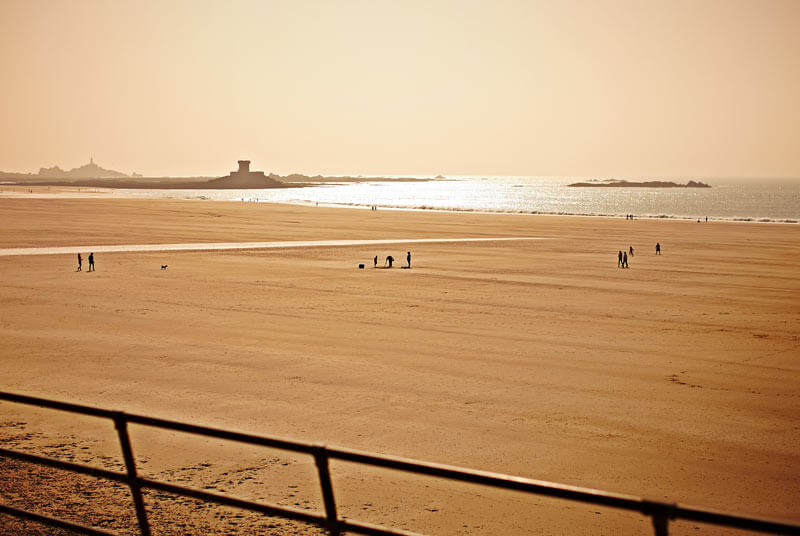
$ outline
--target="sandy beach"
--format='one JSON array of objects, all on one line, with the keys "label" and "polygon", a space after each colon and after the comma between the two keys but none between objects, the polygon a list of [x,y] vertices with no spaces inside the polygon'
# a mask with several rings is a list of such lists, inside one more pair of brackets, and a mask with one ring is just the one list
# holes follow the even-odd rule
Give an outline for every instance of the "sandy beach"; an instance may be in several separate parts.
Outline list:
[{"label": "sandy beach", "polygon": [[[280,436],[743,513],[800,522],[800,270],[800,226],[794,225],[370,210],[231,202],[110,199],[29,198],[0,197],[0,248],[75,248],[71,254],[0,256],[0,388],[9,391],[260,434]],[[341,513],[348,517],[433,534],[617,534],[650,531],[650,521],[643,516],[338,464],[332,467]],[[312,459],[134,428],[134,449],[152,475],[240,496],[321,509]],[[0,406],[0,443],[99,464],[118,456],[113,428],[103,423],[2,402]],[[338,245],[240,250],[130,251],[95,253],[96,272],[86,273],[92,246],[247,242],[537,237],[533,240]],[[200,517],[181,528],[173,524],[185,502],[156,507],[152,495],[148,504],[164,523],[161,534],[202,532],[199,527],[248,533],[317,533],[294,525],[246,525],[247,519],[193,511]],[[61,511],[7,468],[0,480],[0,499],[22,505],[34,495],[41,510],[91,514],[90,502]],[[725,534],[695,523],[675,523],[671,534]],[[629,269],[617,268],[617,251],[634,247]],[[108,527],[131,515],[124,500]],[[383,269],[387,254],[397,259],[393,269]],[[75,272],[78,252],[83,254],[83,271]],[[412,269],[400,269],[411,250]]]}]

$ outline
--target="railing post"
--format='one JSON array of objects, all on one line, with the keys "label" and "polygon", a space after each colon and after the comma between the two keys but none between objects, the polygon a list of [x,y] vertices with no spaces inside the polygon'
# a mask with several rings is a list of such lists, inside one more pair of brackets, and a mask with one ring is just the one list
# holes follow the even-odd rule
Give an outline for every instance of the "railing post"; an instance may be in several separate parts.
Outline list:
[{"label": "railing post", "polygon": [[314,456],[319,476],[328,524],[328,529],[331,536],[339,536],[341,532],[338,527],[339,522],[330,474],[329,467],[329,458],[324,446],[317,446],[314,450]]},{"label": "railing post", "polygon": [[655,536],[668,536],[668,525],[669,519],[666,515],[660,514],[652,514],[652,520],[654,531]]},{"label": "railing post", "polygon": [[674,504],[657,501],[652,501],[644,500],[642,509],[643,513],[651,517],[655,536],[668,536],[668,528],[669,520],[674,517],[673,513],[675,508]]},{"label": "railing post", "polygon": [[129,436],[127,428],[127,420],[124,412],[116,412],[114,416],[114,422],[119,438],[128,477],[128,481],[133,499],[140,530],[142,536],[149,536],[151,534],[140,486],[138,482],[136,467]]}]

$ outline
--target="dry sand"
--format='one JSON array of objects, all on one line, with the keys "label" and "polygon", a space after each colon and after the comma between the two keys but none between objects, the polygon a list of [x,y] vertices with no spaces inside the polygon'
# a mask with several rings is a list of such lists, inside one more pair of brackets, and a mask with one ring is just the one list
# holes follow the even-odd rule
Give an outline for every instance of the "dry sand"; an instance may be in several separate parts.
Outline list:
[{"label": "dry sand", "polygon": [[[75,272],[75,254],[0,257],[0,387],[4,390],[268,435],[275,435],[757,515],[800,521],[800,269],[800,225],[778,225],[359,210],[201,201],[29,198],[0,198],[0,248],[82,246],[85,269],[91,246],[126,244],[489,237],[543,237],[540,241],[398,244],[231,251],[120,252],[96,254],[97,272]],[[616,534],[650,530],[644,516],[333,463],[334,481],[341,512],[351,518],[437,534]],[[312,459],[133,428],[134,450],[152,476],[304,508],[321,508]],[[112,428],[104,423],[0,403],[0,441],[7,445],[108,466],[119,462]],[[50,472],[37,479],[54,487],[44,496],[7,463],[0,484],[0,497],[118,528],[133,517],[108,497]],[[213,529],[258,533],[314,533],[301,527],[215,512],[150,495],[147,502],[163,533],[198,533]],[[720,534],[695,523],[676,523],[671,534]],[[372,257],[392,254],[398,262],[394,269],[372,269]],[[617,269],[617,250],[635,247],[629,270]],[[105,503],[105,522],[86,513],[102,496]],[[414,268],[399,270],[411,248]]]}]

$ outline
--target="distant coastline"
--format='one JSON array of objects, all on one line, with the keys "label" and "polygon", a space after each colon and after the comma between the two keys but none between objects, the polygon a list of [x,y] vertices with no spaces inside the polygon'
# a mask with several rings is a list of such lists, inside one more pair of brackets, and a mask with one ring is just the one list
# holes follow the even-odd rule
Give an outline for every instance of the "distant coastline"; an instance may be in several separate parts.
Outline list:
[{"label": "distant coastline", "polygon": [[569,184],[570,187],[629,187],[652,188],[711,188],[710,185],[697,181],[690,180],[685,185],[670,181],[652,181],[636,182],[624,180],[611,179],[609,180],[591,180],[588,182],[582,182]]},{"label": "distant coastline", "polygon": [[88,164],[69,170],[63,170],[59,167],[40,168],[39,173],[12,173],[0,171],[0,184],[28,186],[86,187],[124,189],[251,189],[278,188],[297,188],[322,183],[365,182],[422,182],[432,180],[424,178],[399,178],[348,176],[332,176],[293,174],[283,176],[241,169],[223,177],[145,177],[134,173],[130,175],[120,172],[103,168],[96,164],[92,158]]}]

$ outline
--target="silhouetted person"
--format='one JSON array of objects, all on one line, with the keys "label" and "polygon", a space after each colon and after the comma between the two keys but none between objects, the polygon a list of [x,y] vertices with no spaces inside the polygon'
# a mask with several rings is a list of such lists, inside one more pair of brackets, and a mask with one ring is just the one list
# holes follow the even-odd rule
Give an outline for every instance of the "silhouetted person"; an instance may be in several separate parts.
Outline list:
[{"label": "silhouetted person", "polygon": [[388,267],[391,268],[394,261],[394,258],[390,255],[386,257],[386,259],[385,266],[387,262],[388,263]]},{"label": "silhouetted person", "polygon": [[634,248],[631,246],[629,246],[629,254],[630,256],[634,256]]},{"label": "silhouetted person", "polygon": [[618,256],[618,267],[620,267],[622,266],[623,256],[623,252],[620,250],[619,249]]},{"label": "silhouetted person", "polygon": [[93,253],[91,251],[88,257],[89,265],[89,272],[94,271],[95,271],[95,267]]},{"label": "silhouetted person", "polygon": [[77,266],[77,270],[75,271],[81,271],[82,269],[82,258],[80,253],[78,253],[77,256],[78,265]]},{"label": "silhouetted person", "polygon": [[411,268],[411,255],[410,251],[408,252],[407,253],[407,267],[410,268]]},{"label": "silhouetted person", "polygon": [[661,251],[661,248],[660,243],[657,243],[656,246],[656,254],[659,255],[660,255]]},{"label": "silhouetted person", "polygon": [[374,268],[377,267],[378,258],[377,254],[374,258]]},{"label": "silhouetted person", "polygon": [[622,267],[624,268],[628,268],[628,258],[627,253],[623,252],[623,260]]}]

